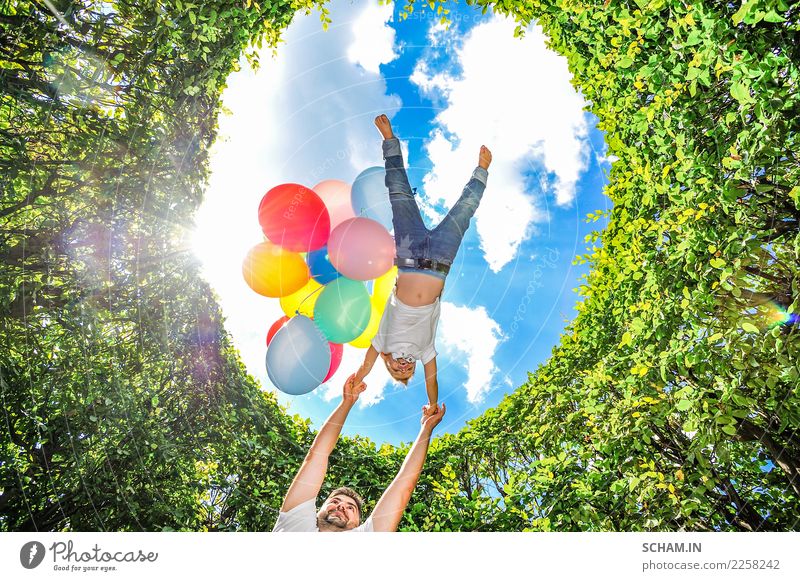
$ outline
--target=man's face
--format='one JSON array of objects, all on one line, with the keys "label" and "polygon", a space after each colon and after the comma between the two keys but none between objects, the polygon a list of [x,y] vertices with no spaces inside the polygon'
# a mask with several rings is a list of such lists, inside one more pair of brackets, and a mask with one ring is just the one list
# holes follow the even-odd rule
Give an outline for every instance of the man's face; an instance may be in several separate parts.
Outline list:
[{"label": "man's face", "polygon": [[319,526],[320,530],[329,529],[349,530],[357,527],[360,523],[360,514],[356,502],[348,496],[342,494],[338,494],[328,500],[321,508],[317,515],[318,525],[323,524],[327,526]]}]

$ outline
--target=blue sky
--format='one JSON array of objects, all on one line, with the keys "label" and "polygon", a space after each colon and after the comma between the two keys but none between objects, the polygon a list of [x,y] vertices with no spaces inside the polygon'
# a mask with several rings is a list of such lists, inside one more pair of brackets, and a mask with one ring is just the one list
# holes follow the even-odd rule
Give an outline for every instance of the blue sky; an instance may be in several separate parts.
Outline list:
[{"label": "blue sky", "polygon": [[[540,29],[531,26],[523,40],[512,38],[514,22],[458,4],[451,4],[452,25],[446,30],[427,10],[401,22],[395,5],[379,7],[376,2],[335,2],[331,2],[332,25],[324,33],[317,14],[295,16],[275,59],[265,50],[257,73],[246,65],[231,75],[222,103],[228,112],[220,118],[220,136],[213,150],[206,199],[197,217],[195,249],[204,264],[204,274],[219,296],[228,328],[249,370],[266,389],[274,390],[266,375],[264,338],[271,323],[282,315],[277,300],[255,295],[241,280],[240,264],[248,248],[262,239],[255,212],[259,201],[268,188],[292,181],[311,187],[327,178],[350,182],[365,168],[382,164],[379,136],[371,121],[377,114],[387,112],[406,152],[410,180],[417,188],[427,224],[434,226],[460,194],[475,165],[479,146],[486,143],[495,154],[485,195],[447,280],[437,341],[440,396],[449,409],[439,431],[456,432],[526,380],[527,374],[547,359],[566,323],[575,316],[576,289],[585,268],[571,265],[575,255],[585,252],[584,236],[606,222],[585,223],[585,215],[611,205],[602,192],[610,166],[595,118],[581,109],[586,105],[570,84],[565,60],[546,49]],[[376,364],[361,402],[351,413],[343,432],[395,444],[415,438],[420,410],[426,398],[420,370],[405,389]],[[306,396],[278,396],[289,412],[308,417],[317,428],[334,407],[344,379],[353,372],[366,351],[347,346],[341,368],[329,382]]]}]

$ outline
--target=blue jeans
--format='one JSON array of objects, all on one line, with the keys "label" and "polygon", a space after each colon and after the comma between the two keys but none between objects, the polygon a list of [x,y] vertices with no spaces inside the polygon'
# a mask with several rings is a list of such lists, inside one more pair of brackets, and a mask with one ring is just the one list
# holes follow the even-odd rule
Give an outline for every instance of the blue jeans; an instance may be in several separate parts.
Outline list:
[{"label": "blue jeans", "polygon": [[[463,190],[459,199],[440,223],[432,230],[427,229],[423,222],[415,196],[416,190],[412,191],[404,166],[399,140],[394,138],[383,141],[383,152],[386,174],[385,182],[390,198],[392,209],[397,258],[431,259],[449,266],[454,261],[464,235],[469,227],[470,221],[478,207],[485,188],[488,172],[480,167],[476,167],[471,178]],[[401,268],[405,272],[422,272],[444,279],[446,275],[438,271]]]}]

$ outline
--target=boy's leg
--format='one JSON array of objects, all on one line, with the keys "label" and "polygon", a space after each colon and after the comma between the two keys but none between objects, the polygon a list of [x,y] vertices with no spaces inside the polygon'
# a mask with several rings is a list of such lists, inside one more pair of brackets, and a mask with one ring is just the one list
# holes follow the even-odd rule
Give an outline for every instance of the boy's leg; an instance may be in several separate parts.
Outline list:
[{"label": "boy's leg", "polygon": [[396,246],[396,253],[399,258],[421,258],[425,256],[425,246],[427,242],[428,232],[422,219],[415,195],[410,186],[404,166],[399,140],[394,137],[383,140],[383,152],[386,174],[385,183],[389,193],[393,216],[394,234]]},{"label": "boy's leg", "polygon": [[488,176],[487,170],[478,166],[474,171],[472,177],[465,187],[459,199],[441,222],[433,231],[431,235],[431,255],[433,259],[450,265],[455,258],[464,235],[469,227],[471,219],[478,207],[485,189]]}]

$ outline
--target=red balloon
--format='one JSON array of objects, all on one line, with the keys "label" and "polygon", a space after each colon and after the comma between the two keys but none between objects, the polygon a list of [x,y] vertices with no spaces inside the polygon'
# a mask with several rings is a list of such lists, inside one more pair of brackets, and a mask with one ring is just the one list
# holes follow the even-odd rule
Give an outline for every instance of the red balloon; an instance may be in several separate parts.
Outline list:
[{"label": "red balloon", "polygon": [[287,316],[283,316],[272,324],[267,334],[266,343],[268,347],[270,343],[275,334],[287,323],[289,322],[290,318]]},{"label": "red balloon", "polygon": [[335,343],[329,343],[330,348],[331,352],[331,362],[330,367],[328,373],[324,379],[323,383],[329,379],[338,369],[342,360],[343,352],[343,345]]},{"label": "red balloon", "polygon": [[267,192],[259,204],[258,217],[263,232],[270,241],[288,250],[296,252],[306,252],[322,248],[327,242],[330,232],[330,216],[321,198],[312,190],[301,185],[289,183],[276,186]]}]

